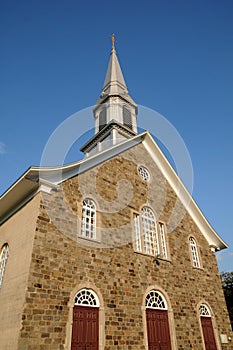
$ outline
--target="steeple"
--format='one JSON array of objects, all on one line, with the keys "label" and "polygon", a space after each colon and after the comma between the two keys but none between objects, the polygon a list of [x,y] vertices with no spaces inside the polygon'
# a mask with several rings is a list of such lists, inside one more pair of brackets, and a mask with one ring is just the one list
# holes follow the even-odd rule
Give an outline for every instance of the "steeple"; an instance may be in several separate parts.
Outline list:
[{"label": "steeple", "polygon": [[136,107],[136,104],[130,96],[126,85],[120,65],[118,60],[117,55],[115,48],[115,38],[114,34],[111,35],[112,43],[112,49],[111,51],[110,58],[106,75],[102,91],[99,100],[97,101],[97,105],[110,96],[120,96]]},{"label": "steeple", "polygon": [[93,110],[95,122],[95,136],[83,146],[81,150],[87,155],[98,152],[135,135],[137,132],[137,125],[136,121],[137,117],[137,106],[136,104],[129,94],[118,59],[115,47],[116,40],[114,34],[111,35],[112,43],[112,47],[106,75],[103,87],[99,98],[96,103]]}]

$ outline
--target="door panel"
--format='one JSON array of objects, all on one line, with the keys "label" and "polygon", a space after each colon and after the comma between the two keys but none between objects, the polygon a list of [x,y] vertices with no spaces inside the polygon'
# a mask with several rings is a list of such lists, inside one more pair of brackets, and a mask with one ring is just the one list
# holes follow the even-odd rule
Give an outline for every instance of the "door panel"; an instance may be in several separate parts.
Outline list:
[{"label": "door panel", "polygon": [[72,339],[71,346],[71,350],[98,350],[98,345],[99,323],[99,308],[93,307],[78,306],[74,306],[73,313]]},{"label": "door panel", "polygon": [[167,310],[163,310],[151,309],[147,308],[149,309],[146,309],[147,329],[148,341],[148,350],[171,350],[171,343],[170,336]]},{"label": "door panel", "polygon": [[202,315],[201,320],[202,328],[204,339],[205,345],[205,349],[208,350],[217,350],[215,338],[213,328],[211,317],[203,317]]}]

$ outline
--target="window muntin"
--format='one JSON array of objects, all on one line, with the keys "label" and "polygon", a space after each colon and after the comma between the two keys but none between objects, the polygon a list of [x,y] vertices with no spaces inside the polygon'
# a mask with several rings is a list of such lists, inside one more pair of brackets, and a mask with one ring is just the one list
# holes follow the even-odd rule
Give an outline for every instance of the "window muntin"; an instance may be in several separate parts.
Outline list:
[{"label": "window muntin", "polygon": [[141,165],[141,166],[138,167],[138,172],[139,174],[143,180],[148,182],[149,180],[150,182],[150,175],[149,171],[145,167]]},{"label": "window muntin", "polygon": [[84,288],[77,293],[74,300],[74,304],[77,305],[83,306],[98,307],[99,305],[99,301],[97,296],[95,292],[92,290]]},{"label": "window muntin", "polygon": [[81,232],[81,236],[91,239],[96,239],[96,207],[94,201],[90,199],[85,199],[83,202],[82,213]]},{"label": "window muntin", "polygon": [[167,259],[168,257],[166,238],[165,224],[160,222],[157,223],[154,213],[150,207],[144,206],[141,211],[141,214],[137,213],[133,213],[134,245],[135,251],[144,253],[150,255],[158,256],[163,259]]},{"label": "window muntin", "polygon": [[192,259],[193,266],[197,268],[200,268],[200,261],[199,259],[197,247],[195,239],[192,237],[190,237],[189,240],[190,247]]},{"label": "window muntin", "polygon": [[158,291],[155,290],[151,290],[147,295],[145,300],[145,304],[146,308],[159,309],[167,310],[167,304],[165,299],[162,294]]},{"label": "window muntin", "polygon": [[3,281],[3,279],[5,271],[7,261],[9,253],[9,247],[7,243],[5,244],[4,244],[1,250],[0,257],[0,288],[1,288]]}]

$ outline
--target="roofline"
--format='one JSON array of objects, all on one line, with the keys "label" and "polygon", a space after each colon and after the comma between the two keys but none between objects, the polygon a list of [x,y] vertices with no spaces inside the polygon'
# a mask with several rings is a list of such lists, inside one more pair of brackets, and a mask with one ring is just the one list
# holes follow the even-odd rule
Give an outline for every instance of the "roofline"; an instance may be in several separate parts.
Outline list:
[{"label": "roofline", "polygon": [[[159,167],[164,176],[170,184],[173,189],[182,203],[206,238],[206,231],[212,232],[217,239],[221,243],[221,247],[218,249],[224,249],[228,247],[226,243],[217,233],[210,224],[187,189],[163,153],[158,146],[156,142],[153,138],[149,132],[148,132],[143,143],[145,146],[149,145],[146,148],[151,154],[149,146],[156,147],[158,157],[156,163]],[[163,164],[164,162],[164,166],[160,166]]]},{"label": "roofline", "polygon": [[[165,156],[153,138],[148,131],[144,132],[122,142],[94,155],[79,161],[60,166],[40,167],[30,167],[0,198],[0,213],[2,208],[6,212],[0,220],[0,223],[5,221],[6,214],[20,202],[24,200],[30,193],[36,193],[44,188],[39,186],[41,186],[41,180],[46,181],[46,187],[50,184],[51,188],[65,180],[82,173],[123,152],[131,148],[140,143],[142,143],[159,168],[162,173],[171,186],[182,203],[209,243],[211,245],[215,246],[218,250],[227,248],[228,246],[220,237],[207,220],[202,212]],[[16,192],[17,197],[13,196]],[[5,208],[7,204],[9,208]]]}]

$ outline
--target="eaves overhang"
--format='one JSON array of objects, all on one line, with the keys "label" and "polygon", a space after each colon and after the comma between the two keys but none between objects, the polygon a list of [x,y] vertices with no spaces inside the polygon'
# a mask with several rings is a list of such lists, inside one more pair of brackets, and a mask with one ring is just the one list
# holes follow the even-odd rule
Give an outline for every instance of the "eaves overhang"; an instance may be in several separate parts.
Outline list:
[{"label": "eaves overhang", "polygon": [[40,167],[30,167],[0,198],[0,224],[6,221],[10,214],[14,212],[28,200],[41,190],[41,183],[45,182],[47,187],[53,188],[68,179],[84,172],[116,156],[141,143],[145,148],[155,163],[159,168],[165,178],[171,186],[189,214],[192,218],[206,239],[210,246],[215,248],[215,250],[221,250],[228,247],[226,244],[209,223],[175,171],[166,158],[153,138],[147,130],[105,150],[82,160],[62,166]]},{"label": "eaves overhang", "polygon": [[143,134],[131,138],[94,155],[79,161],[60,166],[31,167],[8,189],[0,196],[0,226],[2,224],[40,191],[44,191],[45,188],[54,188],[61,183],[66,180],[82,173],[92,168],[133,147],[142,141]]}]

